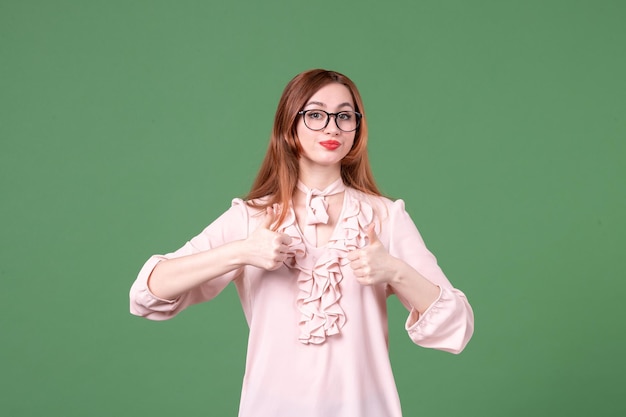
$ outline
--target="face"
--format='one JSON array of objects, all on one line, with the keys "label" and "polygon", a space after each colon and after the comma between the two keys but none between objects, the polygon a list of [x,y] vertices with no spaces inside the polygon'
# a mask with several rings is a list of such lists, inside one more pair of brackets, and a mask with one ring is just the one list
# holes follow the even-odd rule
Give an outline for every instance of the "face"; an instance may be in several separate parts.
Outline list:
[{"label": "face", "polygon": [[[303,151],[300,160],[300,168],[313,167],[333,167],[340,170],[341,160],[349,153],[354,142],[356,131],[346,132],[339,129],[335,121],[335,117],[331,116],[326,127],[321,130],[315,131],[308,128],[304,122],[304,115],[298,120],[297,135]],[[323,110],[329,113],[335,113],[343,111],[355,111],[354,103],[349,89],[342,84],[332,83],[321,88],[308,100],[302,110]],[[308,117],[315,117],[316,114],[307,113]],[[318,113],[325,117],[324,113]]]}]

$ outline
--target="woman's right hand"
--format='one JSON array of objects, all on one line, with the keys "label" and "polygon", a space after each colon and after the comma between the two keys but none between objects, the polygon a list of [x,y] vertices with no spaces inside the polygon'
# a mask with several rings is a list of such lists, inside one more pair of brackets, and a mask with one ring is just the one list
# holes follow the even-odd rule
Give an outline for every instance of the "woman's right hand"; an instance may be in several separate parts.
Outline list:
[{"label": "woman's right hand", "polygon": [[256,230],[243,241],[246,264],[267,270],[274,270],[280,267],[287,256],[289,247],[292,240],[290,236],[284,233],[275,232],[270,229],[272,224],[275,222],[277,215],[275,211],[272,207],[268,207],[263,220]]}]

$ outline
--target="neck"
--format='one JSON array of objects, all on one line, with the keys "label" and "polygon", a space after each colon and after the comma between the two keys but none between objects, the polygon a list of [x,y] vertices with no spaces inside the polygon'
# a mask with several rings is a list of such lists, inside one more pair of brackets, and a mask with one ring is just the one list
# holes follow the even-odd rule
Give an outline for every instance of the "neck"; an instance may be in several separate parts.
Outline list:
[{"label": "neck", "polygon": [[302,164],[300,165],[299,180],[309,188],[322,190],[334,182],[341,177],[340,165],[329,167],[306,167]]}]

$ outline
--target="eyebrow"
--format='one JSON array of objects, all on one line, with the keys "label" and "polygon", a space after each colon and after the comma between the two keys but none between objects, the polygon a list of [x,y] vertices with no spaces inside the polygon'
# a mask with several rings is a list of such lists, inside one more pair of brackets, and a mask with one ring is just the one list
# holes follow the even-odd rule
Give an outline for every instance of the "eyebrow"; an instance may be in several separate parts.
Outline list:
[{"label": "eyebrow", "polygon": [[[319,106],[325,108],[326,106],[324,103],[315,101],[310,101],[304,106],[307,107],[313,105]],[[353,108],[354,110],[354,106],[351,103],[347,102],[345,102],[338,105],[337,108],[348,107]]]}]

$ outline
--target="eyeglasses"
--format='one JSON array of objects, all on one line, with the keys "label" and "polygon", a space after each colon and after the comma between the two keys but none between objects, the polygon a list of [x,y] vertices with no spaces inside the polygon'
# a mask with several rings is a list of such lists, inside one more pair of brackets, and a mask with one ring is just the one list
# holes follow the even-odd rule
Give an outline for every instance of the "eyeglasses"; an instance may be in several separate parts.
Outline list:
[{"label": "eyeglasses", "polygon": [[362,114],[357,112],[349,111],[343,111],[335,113],[329,113],[323,110],[312,109],[308,110],[299,111],[297,115],[302,115],[306,127],[312,130],[317,131],[325,129],[329,122],[330,116],[334,116],[335,120],[335,123],[340,130],[346,132],[350,132],[354,131],[359,127]]}]

